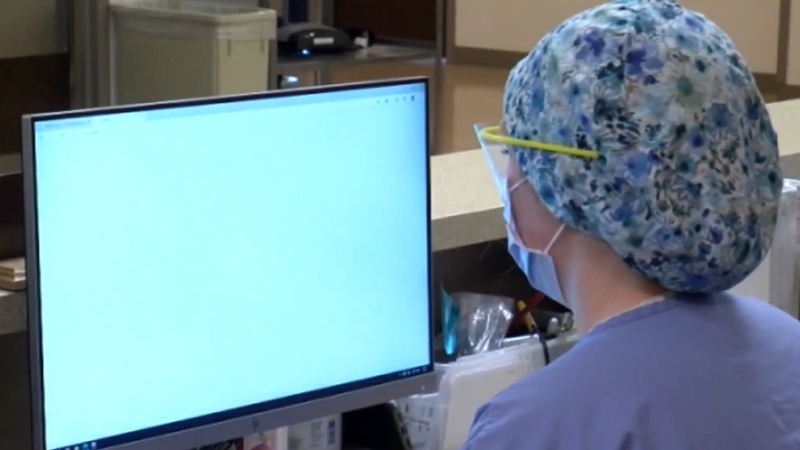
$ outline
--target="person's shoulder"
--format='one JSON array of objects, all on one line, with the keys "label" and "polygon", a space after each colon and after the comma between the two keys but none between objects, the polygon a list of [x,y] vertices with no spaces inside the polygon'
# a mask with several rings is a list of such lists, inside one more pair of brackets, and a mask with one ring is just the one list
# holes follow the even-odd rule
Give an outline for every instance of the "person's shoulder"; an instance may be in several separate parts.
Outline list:
[{"label": "person's shoulder", "polygon": [[756,322],[768,321],[771,327],[778,326],[797,330],[800,334],[800,322],[789,314],[765,301],[752,297],[740,295],[729,292],[712,294],[712,298],[719,303],[731,305],[731,309],[737,316],[746,317]]},{"label": "person's shoulder", "polygon": [[587,422],[580,417],[587,411],[602,414],[597,408],[603,409],[615,403],[614,414],[624,415],[624,408],[619,408],[619,399],[614,399],[610,380],[605,384],[602,374],[591,382],[592,371],[579,348],[574,348],[552,364],[522,379],[497,395],[478,410],[467,441],[462,450],[492,449],[497,450],[514,450],[530,448],[534,446],[553,450],[574,448],[581,436],[587,436]]},{"label": "person's shoulder", "polygon": [[535,442],[543,448],[558,449],[557,442],[554,437],[556,421],[562,420],[563,415],[560,410],[565,405],[556,401],[563,383],[552,383],[553,379],[548,373],[558,373],[549,367],[524,378],[499,394],[478,409],[466,443],[461,450],[481,450],[485,449],[510,450],[529,448]]}]

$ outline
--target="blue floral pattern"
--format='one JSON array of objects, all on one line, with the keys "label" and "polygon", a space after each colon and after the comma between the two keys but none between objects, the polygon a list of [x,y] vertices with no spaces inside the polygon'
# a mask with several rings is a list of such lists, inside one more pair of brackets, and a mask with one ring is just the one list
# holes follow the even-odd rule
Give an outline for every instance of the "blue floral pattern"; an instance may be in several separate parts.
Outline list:
[{"label": "blue floral pattern", "polygon": [[726,34],[703,15],[686,9],[673,0],[615,0],[580,13],[553,29],[511,72],[504,96],[504,123],[511,137],[595,150],[601,155],[596,159],[583,159],[551,152],[514,148],[512,153],[548,209],[566,225],[608,242],[630,267],[668,289],[680,292],[715,292],[730,289],[749,275],[764,260],[772,241],[782,187],[777,137],[752,74]]}]

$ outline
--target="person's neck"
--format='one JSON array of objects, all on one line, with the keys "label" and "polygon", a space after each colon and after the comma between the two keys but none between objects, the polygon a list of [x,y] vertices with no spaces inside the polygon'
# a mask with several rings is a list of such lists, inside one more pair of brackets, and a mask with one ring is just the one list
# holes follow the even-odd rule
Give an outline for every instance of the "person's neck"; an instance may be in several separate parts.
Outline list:
[{"label": "person's neck", "polygon": [[557,267],[563,284],[564,294],[573,308],[580,333],[584,334],[613,317],[635,308],[651,300],[667,293],[666,289],[646,279],[629,268],[611,249],[606,247],[607,251],[589,246],[583,246],[575,250],[569,260],[568,267]]}]

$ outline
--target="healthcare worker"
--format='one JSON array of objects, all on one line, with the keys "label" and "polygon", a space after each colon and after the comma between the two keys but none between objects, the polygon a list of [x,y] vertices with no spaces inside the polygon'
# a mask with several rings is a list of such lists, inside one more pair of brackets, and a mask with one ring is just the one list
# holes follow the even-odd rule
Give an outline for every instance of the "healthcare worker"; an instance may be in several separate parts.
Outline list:
[{"label": "healthcare worker", "polygon": [[511,254],[534,287],[575,311],[581,337],[574,348],[548,366],[511,386],[478,410],[465,450],[800,450],[800,322],[763,301],[726,293],[755,270],[767,255],[775,230],[782,184],[777,137],[751,72],[724,32],[702,15],[683,8],[674,0],[615,0],[582,12],[555,28],[512,70],[505,89],[502,126],[479,129],[480,139],[500,180]]}]

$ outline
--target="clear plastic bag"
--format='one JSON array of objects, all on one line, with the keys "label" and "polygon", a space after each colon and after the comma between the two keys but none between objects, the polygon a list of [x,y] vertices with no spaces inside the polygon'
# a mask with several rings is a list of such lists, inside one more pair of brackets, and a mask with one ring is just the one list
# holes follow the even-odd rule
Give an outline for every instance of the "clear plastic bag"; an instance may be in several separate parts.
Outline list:
[{"label": "clear plastic bag", "polygon": [[446,352],[450,355],[456,354],[460,357],[486,352],[502,348],[504,339],[514,315],[513,308],[513,299],[506,297],[474,293],[457,293],[450,296],[444,293],[442,301],[443,309],[443,341]]}]

